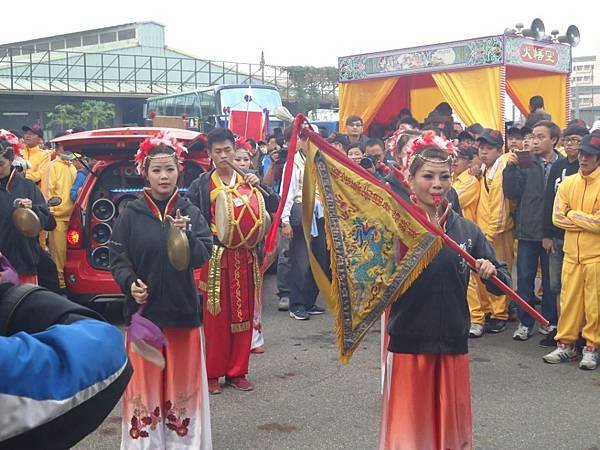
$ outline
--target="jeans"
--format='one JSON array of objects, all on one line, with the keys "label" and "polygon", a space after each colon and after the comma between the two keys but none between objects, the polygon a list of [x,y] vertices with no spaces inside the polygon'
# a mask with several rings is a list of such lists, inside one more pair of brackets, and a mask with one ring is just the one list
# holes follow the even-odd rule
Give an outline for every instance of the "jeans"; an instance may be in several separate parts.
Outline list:
[{"label": "jeans", "polygon": [[290,269],[290,262],[289,253],[290,241],[281,237],[281,230],[278,242],[277,276],[277,287],[278,291],[277,294],[278,298],[289,297],[290,295],[288,276]]},{"label": "jeans", "polygon": [[[293,237],[290,243],[289,255],[290,261],[290,269],[288,279],[288,284],[290,291],[290,311],[296,311],[303,308],[309,310],[314,306],[319,292],[319,289],[313,276],[308,256],[308,252],[303,232],[301,225],[300,227],[293,227]],[[321,267],[330,278],[330,269],[328,253],[325,240],[324,219],[318,219],[317,223],[319,236],[311,238],[311,249]]]},{"label": "jeans", "polygon": [[550,288],[555,295],[559,295],[561,290],[561,279],[564,254],[563,248],[564,244],[564,239],[554,238],[553,237],[554,251],[549,254],[549,262],[550,284]]},{"label": "jeans", "polygon": [[[517,293],[533,307],[535,300],[535,280],[539,261],[541,265],[542,273],[542,284],[543,292],[541,314],[553,325],[557,325],[557,316],[556,293],[550,288],[549,257],[548,253],[544,249],[540,241],[534,241],[518,240],[517,269]],[[520,321],[524,326],[533,327],[535,321],[519,307],[518,310],[518,316]]]}]

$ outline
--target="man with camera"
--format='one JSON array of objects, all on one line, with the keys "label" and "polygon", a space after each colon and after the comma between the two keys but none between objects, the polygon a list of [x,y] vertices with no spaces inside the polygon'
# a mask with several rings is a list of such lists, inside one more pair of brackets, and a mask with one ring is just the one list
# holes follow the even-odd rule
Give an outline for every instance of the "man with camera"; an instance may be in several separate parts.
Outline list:
[{"label": "man with camera", "polygon": [[[384,148],[385,148],[384,142],[376,138],[372,138],[367,140],[364,147],[365,151],[365,157],[372,160],[375,171],[375,175],[382,179],[386,177],[391,171],[390,167],[386,163],[385,152]],[[361,166],[365,167],[361,161]]]},{"label": "man with camera", "polygon": [[[517,293],[533,306],[535,301],[535,280],[539,261],[541,265],[543,294],[542,299],[542,313],[550,322],[549,327],[540,327],[540,333],[547,334],[556,329],[557,318],[556,303],[556,293],[550,288],[549,267],[549,256],[542,244],[543,236],[543,216],[545,191],[551,167],[562,158],[555,149],[561,134],[560,128],[552,121],[540,121],[533,127],[532,154],[527,151],[516,151],[508,155],[507,164],[503,172],[503,190],[506,198],[517,202],[517,209],[515,213],[515,236],[518,240],[517,267]],[[534,320],[519,307],[518,314],[520,324],[512,337],[516,340],[525,341],[533,334]]]}]

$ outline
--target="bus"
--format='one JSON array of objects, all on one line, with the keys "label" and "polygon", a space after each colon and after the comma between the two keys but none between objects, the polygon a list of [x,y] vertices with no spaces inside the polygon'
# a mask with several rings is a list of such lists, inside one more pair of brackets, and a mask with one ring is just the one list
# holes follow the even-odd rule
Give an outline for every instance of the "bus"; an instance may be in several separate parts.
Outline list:
[{"label": "bus", "polygon": [[[268,85],[236,85],[230,84],[210,86],[191,91],[175,94],[158,96],[149,98],[145,106],[145,116],[149,125],[185,128],[206,133],[217,127],[227,127],[234,128],[233,119],[241,117],[245,118],[245,123],[241,124],[239,119],[237,119],[237,134],[257,140],[262,138],[265,134],[273,131],[275,127],[282,127],[283,123],[272,115],[276,107],[282,105],[281,97],[276,87]],[[268,116],[268,124],[263,120]]]}]

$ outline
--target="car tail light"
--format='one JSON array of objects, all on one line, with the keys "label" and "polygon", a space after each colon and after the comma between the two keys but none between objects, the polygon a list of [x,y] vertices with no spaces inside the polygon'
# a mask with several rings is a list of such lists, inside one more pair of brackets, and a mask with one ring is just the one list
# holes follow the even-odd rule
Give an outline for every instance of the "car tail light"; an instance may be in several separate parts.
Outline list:
[{"label": "car tail light", "polygon": [[67,234],[67,245],[69,249],[79,249],[83,248],[83,228],[81,218],[81,209],[77,204],[73,210],[69,223]]}]

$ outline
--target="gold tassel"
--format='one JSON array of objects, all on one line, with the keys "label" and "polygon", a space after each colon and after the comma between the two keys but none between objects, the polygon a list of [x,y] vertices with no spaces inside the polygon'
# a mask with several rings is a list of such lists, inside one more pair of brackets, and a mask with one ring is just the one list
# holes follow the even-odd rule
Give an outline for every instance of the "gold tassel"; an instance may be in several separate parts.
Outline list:
[{"label": "gold tassel", "polygon": [[214,316],[218,315],[221,311],[220,296],[221,272],[221,259],[224,249],[222,246],[217,245],[213,245],[212,255],[209,264],[207,299],[207,309],[210,314]]}]

